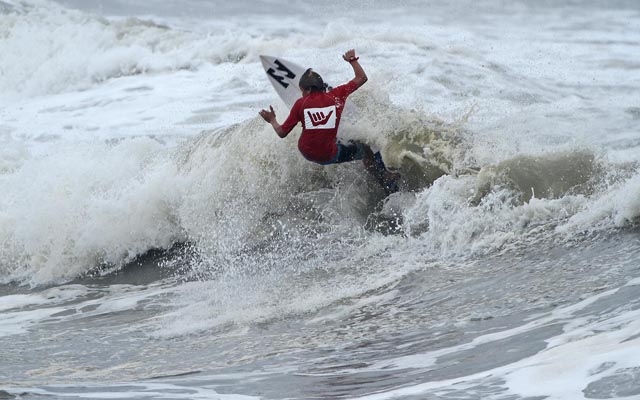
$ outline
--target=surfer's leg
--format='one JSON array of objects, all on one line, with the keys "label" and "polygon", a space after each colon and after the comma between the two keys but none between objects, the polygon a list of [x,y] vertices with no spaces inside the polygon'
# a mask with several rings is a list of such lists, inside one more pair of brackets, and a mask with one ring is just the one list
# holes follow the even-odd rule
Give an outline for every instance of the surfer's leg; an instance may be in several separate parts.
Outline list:
[{"label": "surfer's leg", "polygon": [[337,144],[338,148],[338,153],[336,159],[333,163],[340,163],[363,159],[365,156],[365,149],[366,145],[358,142],[350,142],[346,144],[339,143]]},{"label": "surfer's leg", "polygon": [[383,188],[387,195],[399,191],[398,181],[400,176],[399,174],[388,171],[384,163],[380,152],[373,153],[370,147],[365,145],[365,155],[363,159],[363,162],[367,170],[379,183]]},{"label": "surfer's leg", "polygon": [[380,152],[373,153],[372,149],[366,144],[359,142],[348,142],[346,145],[338,142],[338,153],[336,159],[331,163],[339,163],[357,160],[362,160],[366,170],[370,173],[383,188],[387,194],[397,192],[399,189],[397,182],[399,178],[399,174],[388,171],[382,159]]}]

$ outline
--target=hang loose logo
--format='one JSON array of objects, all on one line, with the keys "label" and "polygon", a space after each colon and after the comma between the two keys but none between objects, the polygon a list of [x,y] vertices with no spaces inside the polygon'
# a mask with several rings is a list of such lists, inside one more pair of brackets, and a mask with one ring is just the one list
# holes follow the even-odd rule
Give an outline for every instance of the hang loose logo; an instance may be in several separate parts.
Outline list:
[{"label": "hang loose logo", "polygon": [[330,129],[335,128],[336,124],[336,110],[335,106],[330,106],[323,108],[315,108],[305,109],[305,127],[309,128],[318,129]]},{"label": "hang loose logo", "polygon": [[321,125],[325,125],[329,120],[333,113],[333,109],[329,114],[325,116],[324,112],[320,111],[321,112],[310,113],[312,112],[307,111],[307,113],[311,121],[313,126],[316,127]]}]

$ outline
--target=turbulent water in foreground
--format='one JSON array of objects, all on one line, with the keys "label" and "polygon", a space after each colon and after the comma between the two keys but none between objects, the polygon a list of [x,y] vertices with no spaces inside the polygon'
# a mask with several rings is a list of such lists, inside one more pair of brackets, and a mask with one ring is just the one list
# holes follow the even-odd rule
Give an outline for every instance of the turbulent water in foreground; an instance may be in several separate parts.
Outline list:
[{"label": "turbulent water in foreground", "polygon": [[[289,3],[282,1],[0,0],[0,399],[480,399],[507,400],[640,399],[640,30],[640,7],[636,1],[377,1]],[[282,141],[256,112],[272,103],[281,122],[288,111],[273,90],[258,60],[265,53],[315,68],[331,83],[347,82],[353,73],[340,54],[354,47],[370,81],[350,98],[351,109],[341,123],[341,138],[365,140],[380,149],[388,165],[404,175],[403,190],[386,198],[358,162],[323,167],[306,162],[296,149],[298,130]]]}]

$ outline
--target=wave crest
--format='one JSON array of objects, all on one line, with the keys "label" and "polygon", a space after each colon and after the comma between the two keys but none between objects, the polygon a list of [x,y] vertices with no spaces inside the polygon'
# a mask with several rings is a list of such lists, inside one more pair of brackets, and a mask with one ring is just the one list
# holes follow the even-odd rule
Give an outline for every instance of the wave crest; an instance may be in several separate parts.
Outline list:
[{"label": "wave crest", "polygon": [[154,73],[198,68],[205,64],[216,64],[224,62],[239,62],[250,50],[251,42],[247,36],[224,32],[217,34],[201,34],[173,28],[153,21],[136,18],[109,19],[69,9],[47,2],[38,2],[17,8],[8,4],[2,7],[5,13],[2,23],[0,50],[3,56],[0,60],[0,89],[7,95],[29,96],[85,89],[93,85],[110,79],[146,73]]}]

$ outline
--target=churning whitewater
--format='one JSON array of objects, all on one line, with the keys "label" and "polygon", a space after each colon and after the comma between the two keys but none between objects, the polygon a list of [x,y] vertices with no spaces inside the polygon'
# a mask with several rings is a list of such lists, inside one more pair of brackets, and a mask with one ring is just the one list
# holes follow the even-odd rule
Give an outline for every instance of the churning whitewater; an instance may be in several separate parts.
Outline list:
[{"label": "churning whitewater", "polygon": [[[319,1],[312,3],[194,0],[190,1],[0,0],[0,398],[243,399],[626,399],[640,396],[640,130],[640,7],[634,1],[467,1]],[[260,54],[282,57],[317,71],[331,84],[346,83],[354,74],[340,55],[354,47],[370,80],[352,96],[340,126],[340,139],[363,141],[380,150],[387,165],[402,175],[401,191],[386,197],[359,162],[322,166],[308,162],[297,151],[298,128],[281,140],[257,113],[271,104],[281,122],[289,112],[272,88],[260,63]]]}]

